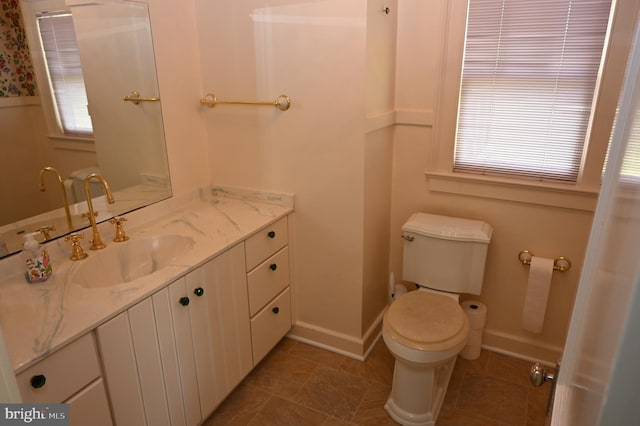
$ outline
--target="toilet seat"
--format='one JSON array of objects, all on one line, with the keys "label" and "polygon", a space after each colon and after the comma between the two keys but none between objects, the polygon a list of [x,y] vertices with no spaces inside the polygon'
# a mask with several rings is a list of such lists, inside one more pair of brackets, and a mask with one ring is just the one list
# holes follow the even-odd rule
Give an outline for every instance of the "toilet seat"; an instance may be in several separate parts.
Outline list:
[{"label": "toilet seat", "polygon": [[451,353],[461,350],[468,338],[469,328],[468,319],[461,307],[453,298],[438,294],[419,291],[413,291],[401,297],[390,306],[383,318],[383,333],[385,340],[403,346],[401,352],[414,355],[405,358],[433,358],[427,354],[432,354],[434,358],[440,358],[439,354],[446,357]]}]

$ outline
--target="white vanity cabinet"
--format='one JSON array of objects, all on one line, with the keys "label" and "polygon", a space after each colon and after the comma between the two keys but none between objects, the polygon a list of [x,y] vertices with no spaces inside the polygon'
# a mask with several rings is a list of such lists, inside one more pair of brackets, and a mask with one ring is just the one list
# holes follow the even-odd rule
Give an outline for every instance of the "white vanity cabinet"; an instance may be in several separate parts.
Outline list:
[{"label": "white vanity cabinet", "polygon": [[288,229],[287,218],[285,217],[255,234],[245,241],[248,292],[251,321],[252,349],[254,366],[263,358],[290,329],[292,323],[290,289],[290,274],[288,240]]},{"label": "white vanity cabinet", "polygon": [[251,343],[245,269],[244,248],[242,243],[230,249],[99,327],[97,334],[116,425],[197,425],[210,414],[252,368]]},{"label": "white vanity cabinet", "polygon": [[88,333],[79,338],[23,371],[16,376],[22,400],[28,403],[69,403],[70,426],[83,426],[88,424],[100,426],[112,425],[104,384],[101,375],[100,365],[94,339],[93,333]]},{"label": "white vanity cabinet", "polygon": [[248,311],[244,248],[242,242],[186,276],[185,280],[186,292],[191,301],[188,307],[196,368],[198,379],[200,402],[203,418],[208,416],[249,372],[253,366],[251,351],[251,334]]}]

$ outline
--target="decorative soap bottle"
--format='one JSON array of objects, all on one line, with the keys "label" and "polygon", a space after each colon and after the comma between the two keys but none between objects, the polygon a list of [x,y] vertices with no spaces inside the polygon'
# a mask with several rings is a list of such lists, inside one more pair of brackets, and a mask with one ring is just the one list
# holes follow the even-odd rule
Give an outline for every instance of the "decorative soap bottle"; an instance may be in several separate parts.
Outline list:
[{"label": "decorative soap bottle", "polygon": [[26,264],[26,268],[25,277],[28,283],[36,283],[45,281],[52,275],[52,266],[46,249],[42,248],[35,238],[39,233],[37,232],[25,234],[25,241],[22,255]]}]

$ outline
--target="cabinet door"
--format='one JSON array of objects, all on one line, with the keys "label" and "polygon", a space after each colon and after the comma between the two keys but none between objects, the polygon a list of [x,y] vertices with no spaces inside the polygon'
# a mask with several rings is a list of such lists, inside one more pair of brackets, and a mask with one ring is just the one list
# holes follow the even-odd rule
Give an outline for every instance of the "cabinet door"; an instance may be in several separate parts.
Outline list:
[{"label": "cabinet door", "polygon": [[203,417],[208,416],[216,407],[247,374],[253,368],[244,250],[243,244],[238,244],[195,271],[187,275],[186,282],[191,300],[190,311],[193,340],[202,412]]},{"label": "cabinet door", "polygon": [[149,298],[130,308],[129,313],[130,326],[138,370],[138,377],[142,392],[147,423],[155,426],[170,425],[169,410],[165,388],[163,368],[156,331],[152,300]]},{"label": "cabinet door", "polygon": [[108,392],[111,402],[114,423],[118,425],[146,425],[142,395],[139,384],[135,352],[130,332],[128,314],[124,312],[97,328],[96,333],[98,339],[103,367],[103,375],[108,386]]},{"label": "cabinet door", "polygon": [[[173,328],[172,316],[170,309],[170,301],[168,289],[166,288],[153,295],[152,298],[158,340],[167,395],[168,408],[172,426],[186,426],[186,419],[185,404],[183,404],[183,394],[181,377]],[[199,405],[197,409],[199,415]]]},{"label": "cabinet door", "polygon": [[[163,328],[171,326],[173,337],[173,346],[176,352],[180,375],[180,395],[175,395],[181,398],[184,405],[186,420],[188,426],[199,424],[202,418],[198,385],[201,380],[196,371],[190,318],[191,298],[187,294],[185,278],[181,278],[169,286],[167,291],[168,297],[167,306],[164,310],[168,309],[170,315],[161,311],[156,311],[158,324],[163,324]],[[154,305],[157,301],[159,306],[163,306],[156,300],[154,295]],[[171,324],[167,323],[166,318],[170,318]],[[189,303],[185,300],[187,296]]]}]

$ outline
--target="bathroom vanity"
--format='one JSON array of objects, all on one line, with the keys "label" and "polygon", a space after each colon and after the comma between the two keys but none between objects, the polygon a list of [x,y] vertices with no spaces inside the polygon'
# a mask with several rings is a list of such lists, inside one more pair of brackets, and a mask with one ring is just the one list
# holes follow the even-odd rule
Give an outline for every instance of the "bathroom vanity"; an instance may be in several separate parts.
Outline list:
[{"label": "bathroom vanity", "polygon": [[[179,199],[175,198],[127,215],[127,230],[130,240],[122,243],[110,242],[115,230],[107,222],[100,225],[101,238],[109,247],[96,252],[87,250],[89,258],[75,262],[67,261],[70,245],[59,240],[47,246],[53,259],[54,275],[47,283],[27,285],[18,267],[9,275],[12,265],[2,264],[3,284],[0,290],[0,320],[22,398],[24,402],[70,403],[71,425],[105,424],[195,425],[201,423],[289,330],[292,323],[289,257],[290,215],[293,211],[293,196],[216,188]],[[134,271],[132,266],[145,263],[144,250],[165,250],[163,244],[174,247],[170,259],[153,259],[154,266],[142,273]],[[128,245],[142,254],[137,256]],[[108,271],[122,268],[118,274]],[[120,259],[116,266],[111,259]]]}]

